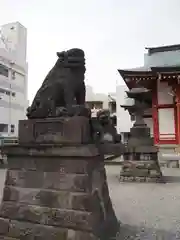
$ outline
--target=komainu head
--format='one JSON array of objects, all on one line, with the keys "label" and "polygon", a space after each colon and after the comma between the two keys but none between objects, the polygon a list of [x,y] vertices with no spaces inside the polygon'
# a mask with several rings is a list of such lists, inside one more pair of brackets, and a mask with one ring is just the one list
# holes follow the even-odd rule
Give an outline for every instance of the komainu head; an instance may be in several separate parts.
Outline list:
[{"label": "komainu head", "polygon": [[71,68],[75,67],[78,68],[76,67],[84,68],[84,72],[85,70],[85,55],[83,50],[82,49],[74,48],[72,49],[71,49],[67,51],[57,52],[58,60],[59,64],[60,63],[65,67],[73,67]]}]

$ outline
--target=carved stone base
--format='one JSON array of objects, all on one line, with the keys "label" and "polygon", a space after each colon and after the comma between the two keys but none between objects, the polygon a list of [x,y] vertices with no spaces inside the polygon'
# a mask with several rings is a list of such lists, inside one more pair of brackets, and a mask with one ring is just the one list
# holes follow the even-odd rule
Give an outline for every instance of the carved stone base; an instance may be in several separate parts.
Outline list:
[{"label": "carved stone base", "polygon": [[[151,153],[145,152],[137,152],[127,155],[128,159],[124,160],[120,174],[120,181],[124,181],[133,182],[131,181],[140,182],[164,182],[164,181],[160,167],[157,158],[157,152],[155,152],[155,148],[151,147],[152,152]],[[145,151],[145,148],[140,149]],[[147,150],[151,148],[149,147],[148,146]],[[135,159],[139,159],[140,160],[135,160]]]},{"label": "carved stone base", "polygon": [[90,134],[91,129],[88,118],[79,116],[75,116],[73,117],[48,118],[44,119],[35,119],[23,120],[19,121],[19,142],[21,145],[32,144],[67,144],[71,145],[76,144],[90,143],[91,139],[91,132]]},{"label": "carved stone base", "polygon": [[8,154],[8,166],[2,202],[0,208],[0,239],[24,239],[29,240],[33,239],[44,240],[104,240],[115,239],[119,230],[119,223],[115,215],[109,195],[103,158],[99,154],[98,149],[93,145],[66,146],[64,147],[49,145],[37,145],[33,146],[15,146],[7,147],[6,151]]}]

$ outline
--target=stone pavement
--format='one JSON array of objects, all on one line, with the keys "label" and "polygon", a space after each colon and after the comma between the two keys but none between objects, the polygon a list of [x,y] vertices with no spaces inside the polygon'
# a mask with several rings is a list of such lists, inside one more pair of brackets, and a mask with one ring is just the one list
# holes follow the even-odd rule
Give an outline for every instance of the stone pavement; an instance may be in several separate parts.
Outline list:
[{"label": "stone pavement", "polygon": [[[120,170],[120,166],[107,166],[108,182],[112,200],[118,217],[122,221],[121,236],[117,239],[126,240],[132,239],[135,240],[171,240],[180,239],[180,170],[176,169],[164,169],[163,171],[165,175],[169,175],[168,180],[169,178],[170,183],[164,184],[140,183],[119,183],[118,178]],[[0,170],[0,194],[2,197],[3,183],[4,185],[5,170]]]}]

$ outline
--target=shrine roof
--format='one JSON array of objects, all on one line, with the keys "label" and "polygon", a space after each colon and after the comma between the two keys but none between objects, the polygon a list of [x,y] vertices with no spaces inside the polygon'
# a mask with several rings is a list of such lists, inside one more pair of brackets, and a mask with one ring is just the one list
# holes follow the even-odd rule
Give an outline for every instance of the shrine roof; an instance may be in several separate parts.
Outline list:
[{"label": "shrine roof", "polygon": [[161,73],[169,73],[180,72],[180,66],[159,66],[155,67],[148,67],[150,68],[144,67],[140,67],[128,69],[118,69],[118,71],[122,77],[127,76],[138,76],[142,75],[146,76],[145,75],[149,76],[152,75],[154,76],[157,72],[159,73],[163,72]]},{"label": "shrine roof", "polygon": [[177,75],[180,75],[180,66],[158,66],[156,67],[148,67],[150,68],[145,67],[141,67],[129,69],[118,69],[118,71],[121,76],[129,89],[133,88],[134,87],[143,86],[148,88],[152,88],[153,86],[154,80],[157,79],[158,75],[158,73],[163,74],[163,78],[168,78],[170,81],[172,77],[172,74],[174,79],[175,79]]},{"label": "shrine roof", "polygon": [[151,70],[151,69],[140,68],[136,69],[138,68],[134,69],[128,69],[124,70],[120,69],[118,71],[129,89],[136,87],[141,83],[142,86],[149,88],[151,88],[152,83],[153,85],[153,80],[155,80],[157,76],[157,73],[152,71]]},{"label": "shrine roof", "polygon": [[140,72],[145,73],[151,71],[151,68],[146,67],[144,66],[140,66],[142,67],[138,67],[129,69],[118,69],[119,73],[122,74],[120,73],[128,74],[132,74],[135,73],[133,74],[142,73]]},{"label": "shrine roof", "polygon": [[163,67],[151,67],[151,70],[155,72],[169,73],[180,72],[180,66],[165,66]]},{"label": "shrine roof", "polygon": [[155,77],[157,75],[156,71],[152,71],[151,68],[150,68],[140,67],[142,68],[126,69],[118,69],[119,74],[121,75],[123,79],[128,77],[129,78],[143,78],[141,77],[148,79],[150,77]]},{"label": "shrine roof", "polygon": [[144,48],[148,50],[148,54],[151,54],[160,52],[175,51],[180,50],[180,44],[175,44],[173,45],[169,45],[154,47],[145,47],[147,48]]}]

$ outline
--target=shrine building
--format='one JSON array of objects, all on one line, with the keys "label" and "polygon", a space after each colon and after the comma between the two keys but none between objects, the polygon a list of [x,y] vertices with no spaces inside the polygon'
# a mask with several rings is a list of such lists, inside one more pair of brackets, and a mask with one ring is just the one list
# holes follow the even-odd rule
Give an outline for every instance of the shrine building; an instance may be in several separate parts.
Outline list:
[{"label": "shrine building", "polygon": [[159,47],[147,48],[146,47],[147,53],[144,54],[144,66],[139,68],[125,70],[121,69],[118,70],[129,89],[136,87],[143,87],[147,88],[151,90],[152,98],[152,107],[144,113],[144,119],[148,126],[150,127],[152,136],[154,139],[154,143],[166,152],[173,151],[180,145],[180,43],[179,45],[163,46]]}]

